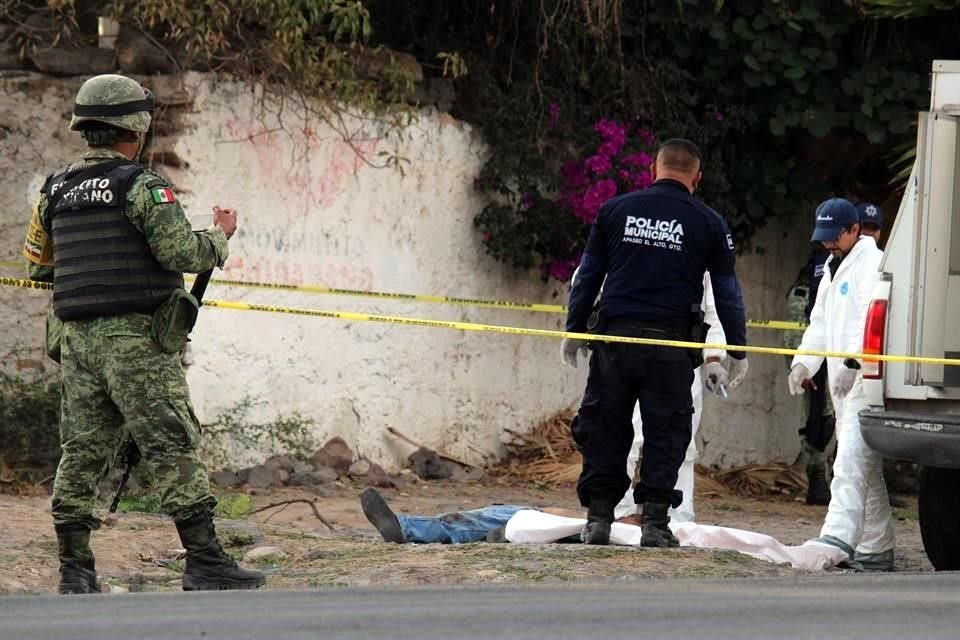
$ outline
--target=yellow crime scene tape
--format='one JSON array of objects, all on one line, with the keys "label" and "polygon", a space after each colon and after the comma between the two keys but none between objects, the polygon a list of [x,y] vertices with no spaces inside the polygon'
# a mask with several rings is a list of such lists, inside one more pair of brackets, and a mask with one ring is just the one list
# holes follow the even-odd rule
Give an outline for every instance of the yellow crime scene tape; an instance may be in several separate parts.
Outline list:
[{"label": "yellow crime scene tape", "polygon": [[[568,311],[566,306],[561,305],[490,300],[438,295],[385,292],[326,287],[318,285],[304,284],[299,285],[255,282],[223,279],[210,279],[210,285],[219,285],[321,294],[326,294],[419,302],[517,310],[548,313],[564,314]],[[753,320],[747,319],[747,327],[777,330],[804,330],[806,323],[772,320]],[[0,267],[22,267],[22,263],[10,262],[0,262]],[[189,276],[186,281],[191,282],[193,278]]]},{"label": "yellow crime scene tape", "polygon": [[[556,338],[572,338],[592,341],[615,342],[684,348],[729,350],[790,356],[795,355],[806,355],[842,358],[854,358],[868,361],[907,362],[960,366],[960,359],[892,355],[888,354],[878,355],[831,351],[820,351],[746,345],[731,345],[715,343],[602,335],[541,329],[535,329],[453,321],[444,321],[385,315],[311,309],[219,300],[203,300],[203,306],[227,309],[276,313],[357,321],[375,322],[450,329],[465,331],[491,332],[515,335],[526,335]],[[29,280],[0,277],[0,285],[43,290],[52,289],[52,284],[35,282]]]}]

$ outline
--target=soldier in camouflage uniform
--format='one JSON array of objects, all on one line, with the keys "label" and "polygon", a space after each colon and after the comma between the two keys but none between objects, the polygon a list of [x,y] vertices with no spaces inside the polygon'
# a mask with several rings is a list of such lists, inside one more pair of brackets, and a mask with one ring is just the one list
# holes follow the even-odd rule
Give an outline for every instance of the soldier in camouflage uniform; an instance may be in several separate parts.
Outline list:
[{"label": "soldier in camouflage uniform", "polygon": [[[802,445],[801,458],[805,461],[808,484],[806,503],[813,505],[828,505],[830,500],[829,484],[826,479],[826,449],[835,432],[835,419],[831,400],[827,388],[827,371],[825,363],[812,378],[814,385],[805,396],[803,407],[804,425],[799,431]],[[816,293],[828,254],[820,245],[812,248],[808,262],[801,270],[787,294],[786,320],[796,322],[807,323],[816,297]],[[796,349],[802,340],[803,330],[789,330],[784,332],[784,348]]]},{"label": "soldier in camouflage uniform", "polygon": [[201,428],[195,417],[179,355],[156,340],[155,312],[171,300],[185,297],[182,272],[198,273],[224,264],[228,254],[228,239],[236,229],[236,212],[214,206],[214,227],[195,234],[166,180],[137,162],[151,121],[152,97],[135,80],[117,75],[100,75],[85,81],[77,95],[70,129],[80,131],[89,147],[82,160],[47,179],[34,210],[24,250],[31,279],[54,281],[53,313],[63,323],[61,353],[63,393],[60,430],[62,453],[54,484],[52,511],[59,547],[61,593],[87,593],[99,591],[89,537],[101,522],[94,514],[98,483],[110,467],[126,437],[131,438],[140,450],[146,478],[152,478],[164,512],[173,517],[187,556],[182,586],[186,590],[255,588],[266,582],[263,573],[242,569],[220,548],[211,513],[216,501],[209,488],[207,471],[196,451]]}]

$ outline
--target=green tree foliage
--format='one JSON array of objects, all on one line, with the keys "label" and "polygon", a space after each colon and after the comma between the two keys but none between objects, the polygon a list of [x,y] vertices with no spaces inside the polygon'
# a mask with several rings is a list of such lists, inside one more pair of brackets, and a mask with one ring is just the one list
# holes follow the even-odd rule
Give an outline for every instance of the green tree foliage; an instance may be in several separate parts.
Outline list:
[{"label": "green tree foliage", "polygon": [[[701,196],[726,215],[741,242],[772,220],[788,223],[808,217],[817,201],[830,194],[881,201],[889,192],[888,151],[911,140],[916,112],[928,102],[927,81],[931,60],[958,56],[958,12],[954,11],[909,21],[868,18],[859,2],[810,0],[682,0],[670,2],[475,0],[462,3],[368,0],[375,33],[381,33],[387,43],[429,59],[435,50],[457,50],[465,60],[470,73],[458,81],[458,115],[481,125],[492,151],[478,186],[494,200],[476,220],[482,232],[502,239],[488,251],[515,266],[548,265],[558,256],[544,242],[544,235],[562,234],[549,244],[577,251],[583,244],[586,228],[556,201],[563,185],[561,169],[567,161],[587,158],[595,146],[592,125],[604,118],[632,124],[632,131],[651,130],[660,138],[682,136],[695,140],[706,154]],[[569,124],[560,145],[550,138],[550,104],[556,104]],[[537,207],[522,207],[523,195],[533,193]]]},{"label": "green tree foliage", "polygon": [[[329,98],[326,104],[350,103],[377,112],[408,97],[419,70],[400,63],[393,51],[417,57],[427,78],[454,77],[457,95],[454,114],[480,126],[492,152],[477,185],[492,202],[476,219],[490,253],[520,268],[577,258],[587,227],[562,203],[563,166],[584,161],[596,150],[595,124],[605,119],[625,124],[631,132],[652,131],[657,138],[685,136],[699,143],[706,158],[700,195],[725,215],[741,243],[771,220],[790,222],[809,216],[815,202],[830,194],[881,201],[889,194],[890,164],[912,141],[915,113],[927,104],[927,77],[932,59],[960,56],[960,12],[945,0],[538,0],[196,0],[103,0],[91,3],[62,0],[48,4],[63,25],[86,24],[95,7],[143,30],[165,46],[184,68],[222,69],[301,96]],[[0,0],[0,6],[21,20],[42,0]],[[562,137],[550,128],[552,105],[563,115]]]}]

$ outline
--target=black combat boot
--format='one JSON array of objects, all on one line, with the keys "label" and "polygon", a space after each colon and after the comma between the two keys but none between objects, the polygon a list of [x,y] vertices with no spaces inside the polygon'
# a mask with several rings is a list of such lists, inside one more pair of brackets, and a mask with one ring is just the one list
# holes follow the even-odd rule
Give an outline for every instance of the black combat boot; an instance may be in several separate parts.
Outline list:
[{"label": "black combat boot", "polygon": [[611,526],[614,520],[614,503],[608,500],[591,500],[587,516],[587,522],[581,533],[581,539],[585,544],[600,545],[605,545],[609,544]]},{"label": "black combat boot", "polygon": [[808,481],[808,487],[806,497],[806,504],[811,505],[828,505],[832,496],[826,478],[825,463],[822,462],[818,464],[809,464],[806,468],[806,473]]},{"label": "black combat boot", "polygon": [[184,591],[201,590],[219,590],[252,589],[262,586],[266,581],[265,575],[259,571],[242,569],[233,558],[226,554],[217,539],[211,513],[201,513],[189,519],[175,522],[182,543],[187,553],[185,569],[182,578],[182,587]]},{"label": "black combat boot", "polygon": [[99,593],[100,588],[96,581],[95,558],[89,546],[90,529],[82,524],[55,524],[55,529],[58,542],[58,553],[60,564],[60,579],[58,590],[60,594],[76,594]]},{"label": "black combat boot", "polygon": [[803,446],[803,454],[807,460],[806,472],[808,483],[806,498],[806,505],[828,505],[831,497],[829,485],[826,479],[826,456],[824,452],[818,450],[804,441]]},{"label": "black combat boot", "polygon": [[679,547],[679,541],[673,534],[668,526],[670,519],[667,513],[670,505],[658,503],[645,502],[642,507],[641,520],[642,535],[641,540],[641,547]]}]

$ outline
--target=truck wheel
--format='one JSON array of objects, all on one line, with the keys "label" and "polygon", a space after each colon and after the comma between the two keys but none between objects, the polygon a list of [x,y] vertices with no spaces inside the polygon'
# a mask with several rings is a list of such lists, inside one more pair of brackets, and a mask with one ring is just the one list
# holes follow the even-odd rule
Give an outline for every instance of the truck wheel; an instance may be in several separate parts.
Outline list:
[{"label": "truck wheel", "polygon": [[924,467],[920,470],[918,503],[920,529],[924,548],[929,559],[934,568],[939,571],[947,571],[960,570],[960,492],[956,491],[960,483],[960,469],[950,469],[931,467]]}]

